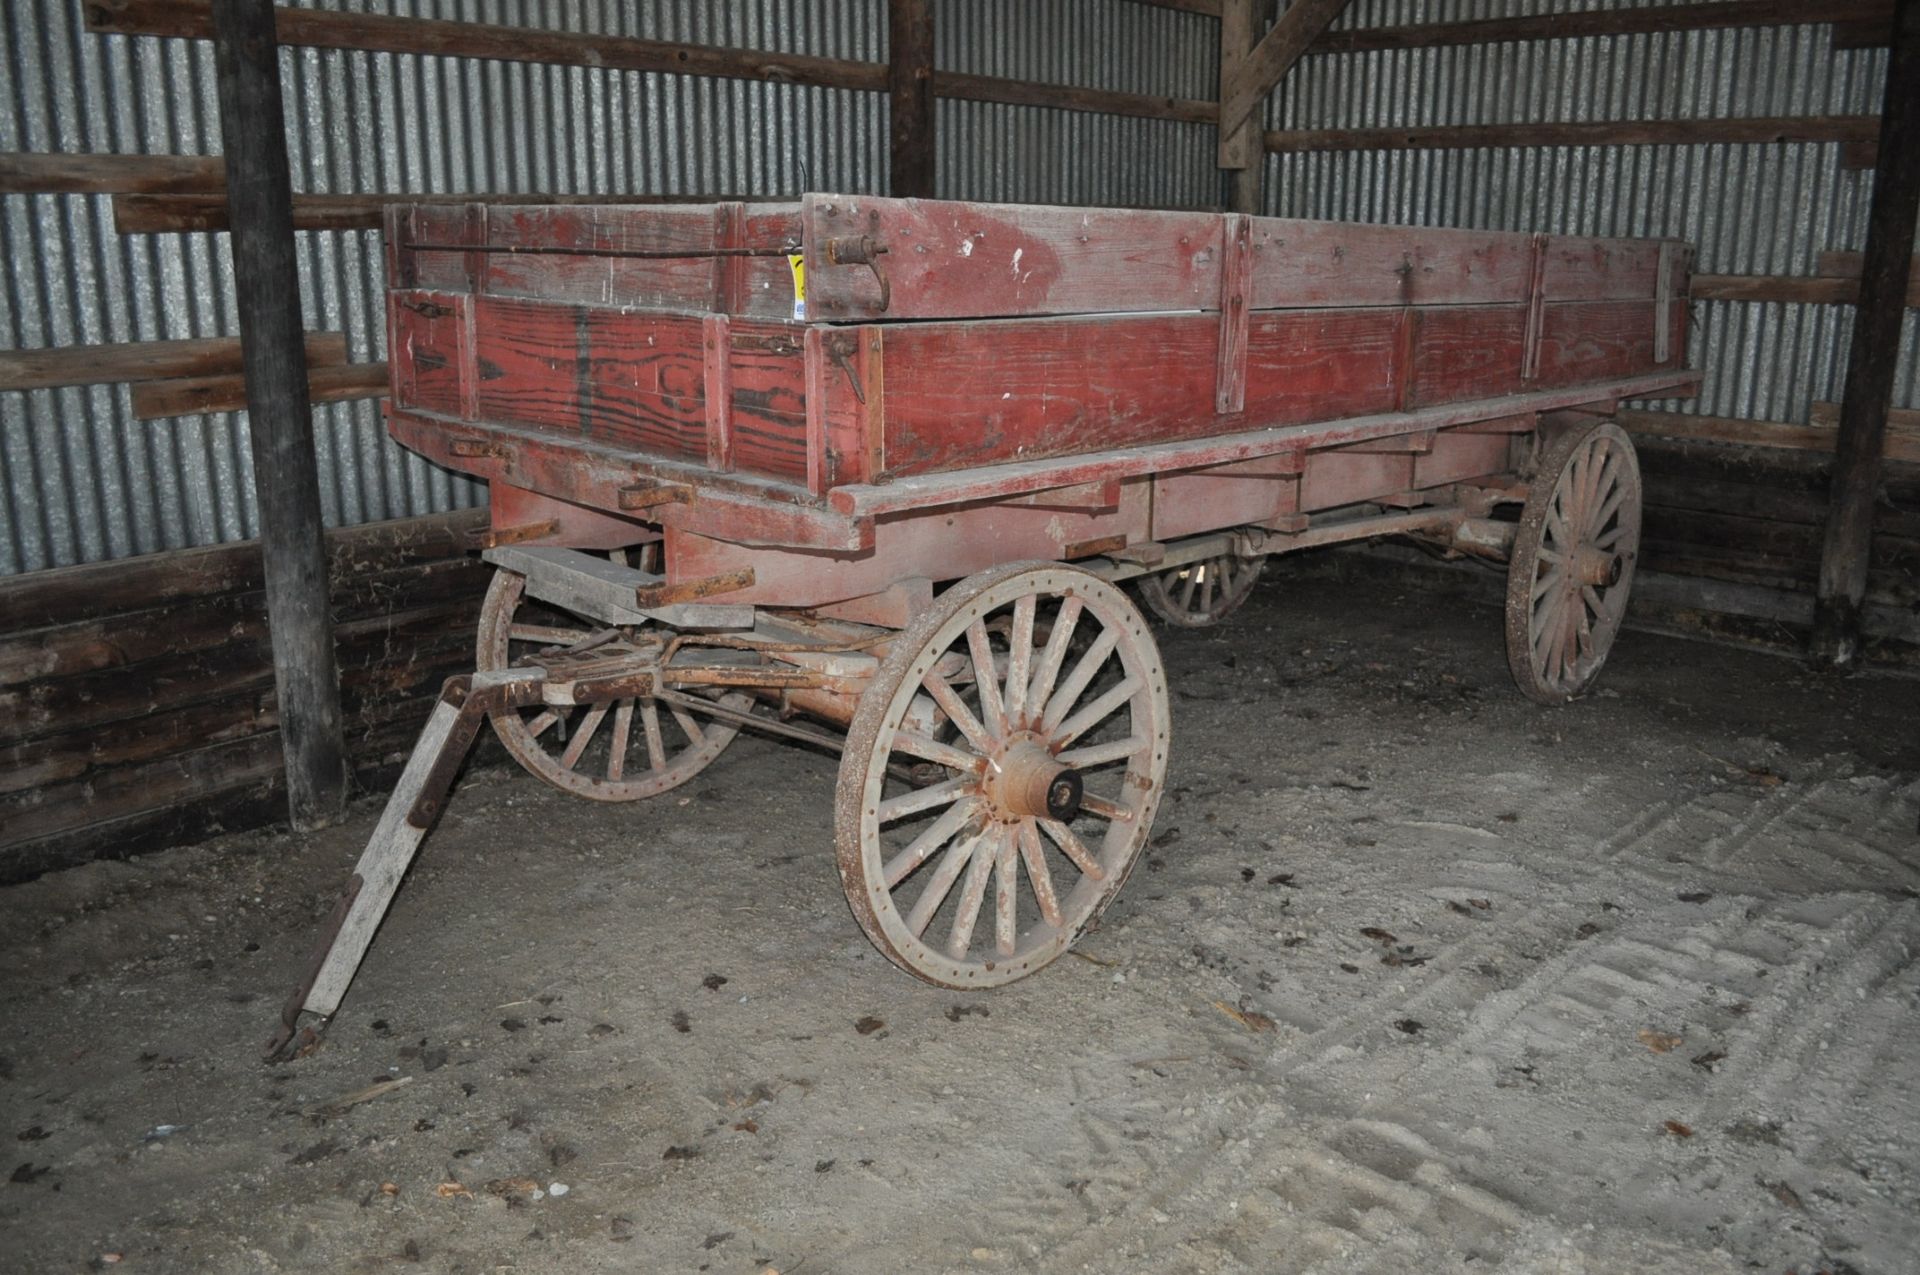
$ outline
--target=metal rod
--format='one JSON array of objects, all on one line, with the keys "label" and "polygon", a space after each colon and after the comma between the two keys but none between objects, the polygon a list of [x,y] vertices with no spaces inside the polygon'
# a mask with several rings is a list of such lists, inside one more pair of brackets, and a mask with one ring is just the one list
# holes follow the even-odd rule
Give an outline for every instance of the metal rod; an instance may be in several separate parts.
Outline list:
[{"label": "metal rod", "polygon": [[729,708],[710,700],[686,695],[664,688],[656,688],[652,697],[664,703],[673,704],[769,733],[786,736],[823,747],[837,753],[845,750],[844,738]]}]

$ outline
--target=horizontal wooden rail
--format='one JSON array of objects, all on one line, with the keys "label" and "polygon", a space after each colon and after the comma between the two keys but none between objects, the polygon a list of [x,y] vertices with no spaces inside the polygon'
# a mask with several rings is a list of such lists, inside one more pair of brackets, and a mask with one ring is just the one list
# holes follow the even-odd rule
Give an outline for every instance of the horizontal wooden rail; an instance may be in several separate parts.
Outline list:
[{"label": "horizontal wooden rail", "polygon": [[[133,415],[140,420],[154,420],[189,415],[245,410],[247,401],[244,376],[232,374],[175,380],[147,382],[133,388],[132,399]],[[386,396],[389,383],[388,365],[383,361],[315,367],[309,369],[309,401],[317,404]]]},{"label": "horizontal wooden rail", "polygon": [[[1621,410],[1616,417],[1629,433],[1720,443],[1832,453],[1837,437],[1837,428],[1827,424],[1798,425],[1792,423],[1647,410]],[[1885,455],[1888,460],[1920,464],[1920,412],[1895,411],[1890,422]],[[1835,409],[1829,418],[1837,422],[1837,407],[1815,404],[1814,421],[1822,420],[1822,406]]]},{"label": "horizontal wooden rail", "polygon": [[[31,390],[69,386],[239,374],[242,368],[240,337],[207,338],[72,346],[0,351],[0,390]],[[308,332],[305,346],[310,367],[345,364],[348,356],[345,334],[337,332]]]},{"label": "horizontal wooden rail", "polygon": [[74,193],[79,194],[171,194],[222,191],[225,184],[224,160],[219,156],[201,156],[0,152],[0,194]]},{"label": "horizontal wooden rail", "polygon": [[1041,107],[1208,124],[1217,122],[1218,103],[1208,100],[1173,98],[936,70],[931,79],[935,96],[951,99]]},{"label": "horizontal wooden rail", "polygon": [[[281,7],[276,10],[278,41],[287,46],[472,58],[796,84],[881,93],[889,87],[888,67],[883,63],[746,49],[688,45],[639,38],[467,22]],[[1217,104],[955,73],[938,73],[934,80],[934,93],[944,97],[1201,122],[1217,119]],[[92,0],[86,7],[88,30],[99,33],[200,38],[212,36],[209,0]]]},{"label": "horizontal wooden rail", "polygon": [[1604,121],[1431,126],[1398,128],[1274,130],[1265,133],[1266,149],[1278,153],[1329,151],[1506,148],[1622,145],[1753,144],[1786,142],[1841,143],[1856,149],[1853,159],[1870,158],[1880,128],[1878,116],[1744,117],[1646,121]]},{"label": "horizontal wooden rail", "polygon": [[[1750,27],[1834,24],[1834,49],[1885,47],[1890,41],[1892,9],[1886,0],[1838,0],[1833,4],[1810,0],[1711,0],[1705,3],[1683,3],[1463,21],[1343,29],[1325,32],[1308,48],[1308,55],[1593,37]],[[1133,2],[1218,17],[1220,0],[1133,0]]]},{"label": "horizontal wooden rail", "polygon": [[1832,3],[1813,3],[1808,0],[1722,0],[1718,2],[1657,5],[1641,8],[1615,8],[1491,19],[1369,28],[1352,28],[1325,32],[1308,50],[1309,55],[1642,34],[1749,27],[1852,23],[1878,24],[1883,47],[1891,28],[1892,6],[1884,0],[1836,0]]},{"label": "horizontal wooden rail", "polygon": [[[755,198],[736,195],[666,195],[632,194],[577,195],[530,193],[439,194],[379,193],[367,194],[296,194],[293,200],[295,229],[307,230],[346,230],[379,229],[387,206],[394,203],[593,204],[613,205],[698,203]],[[227,230],[228,223],[225,194],[114,197],[115,229],[124,234]]]},{"label": "horizontal wooden rail", "polygon": [[[1856,304],[1859,290],[1859,278],[1856,272],[1852,277],[1825,274],[1805,276],[1694,275],[1692,282],[1692,296],[1697,300],[1847,305]],[[1910,284],[1908,306],[1920,306],[1920,270],[1916,270]]]}]

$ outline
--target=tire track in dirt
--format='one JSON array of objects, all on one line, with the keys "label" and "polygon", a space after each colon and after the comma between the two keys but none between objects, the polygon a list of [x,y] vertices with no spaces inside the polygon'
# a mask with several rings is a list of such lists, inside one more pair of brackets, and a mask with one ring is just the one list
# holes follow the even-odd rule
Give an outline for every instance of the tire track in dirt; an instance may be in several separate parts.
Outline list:
[{"label": "tire track in dirt", "polygon": [[[1660,1060],[1633,1034],[1638,1023],[1739,1024],[1721,1035],[1728,1051],[1763,1057],[1771,1036],[1790,1038],[1770,1084],[1786,1093],[1807,1069],[1820,1026],[1783,1027],[1839,995],[1869,1008],[1823,1018],[1829,1032],[1862,1014],[1886,1024],[1887,991],[1911,970],[1912,909],[1859,893],[1838,901],[1833,923],[1874,936],[1845,969],[1821,975],[1823,956],[1810,925],[1754,912],[1731,894],[1711,909],[1675,900],[1673,879],[1716,870],[1713,886],[1735,860],[1768,849],[1782,829],[1847,827],[1835,814],[1867,804],[1877,819],[1899,813],[1891,782],[1816,775],[1791,790],[1702,787],[1658,803],[1553,876],[1562,887],[1604,886],[1620,902],[1613,929],[1582,937],[1566,904],[1504,914],[1498,924],[1442,947],[1432,960],[1442,971],[1405,990],[1387,987],[1225,1082],[1193,1136],[1172,1147],[1136,1147],[1126,1170],[1103,1178],[1103,1190],[1119,1192],[1129,1179],[1146,1187],[1047,1256],[1047,1269],[1184,1269],[1222,1251],[1251,1271],[1307,1270],[1338,1258],[1346,1269],[1404,1269],[1422,1253],[1469,1251],[1497,1263],[1511,1237],[1565,1204],[1565,1194],[1540,1185],[1578,1181],[1588,1153],[1558,1134],[1527,1141],[1527,1156],[1494,1157],[1475,1115],[1490,1093],[1536,1102],[1541,1059],[1641,1053],[1663,1068],[1664,1082],[1648,1085],[1647,1102],[1679,1109],[1707,1072],[1680,1056]],[[1553,1092],[1546,1128],[1598,1121],[1602,1137],[1660,1137],[1656,1118],[1597,1111],[1575,1085]],[[1669,1232],[1688,1228],[1651,1188],[1635,1203],[1648,1222]],[[992,1210],[1001,1234],[1058,1235],[1044,1220],[1020,1226],[1018,1200]],[[1530,951],[1542,954],[1518,983],[1506,984],[1490,962]],[[1384,1025],[1396,1015],[1421,1022],[1421,1042],[1394,1049]],[[1666,867],[1665,845],[1705,847],[1707,862]],[[1862,1057],[1879,1061],[1895,1046],[1885,1030]],[[1735,1117],[1702,1107],[1698,1126],[1716,1127]],[[1853,1073],[1831,1082],[1858,1092],[1867,1078]],[[1203,1033],[1215,1044],[1245,1044],[1213,1028]],[[1719,1236],[1701,1236],[1700,1261]]]}]

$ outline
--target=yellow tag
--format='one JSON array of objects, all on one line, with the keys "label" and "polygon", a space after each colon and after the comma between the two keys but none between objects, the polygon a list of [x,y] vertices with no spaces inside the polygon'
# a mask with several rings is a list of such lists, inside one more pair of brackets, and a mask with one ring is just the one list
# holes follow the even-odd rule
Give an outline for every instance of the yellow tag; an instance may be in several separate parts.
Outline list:
[{"label": "yellow tag", "polygon": [[793,280],[794,291],[792,316],[794,320],[802,321],[806,319],[805,268],[803,254],[788,254],[788,260]]}]

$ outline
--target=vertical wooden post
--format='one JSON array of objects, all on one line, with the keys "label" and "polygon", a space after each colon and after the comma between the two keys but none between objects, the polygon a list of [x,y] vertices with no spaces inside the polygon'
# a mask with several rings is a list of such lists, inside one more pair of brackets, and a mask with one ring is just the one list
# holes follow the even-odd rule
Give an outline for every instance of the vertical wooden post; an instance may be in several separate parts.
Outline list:
[{"label": "vertical wooden post", "polygon": [[1836,667],[1850,666],[1859,654],[1875,500],[1878,491],[1920,205],[1920,0],[1897,0],[1860,292],[1854,318],[1818,583],[1811,651],[1814,660]]},{"label": "vertical wooden post", "polygon": [[[1218,165],[1227,172],[1229,184],[1228,211],[1256,215],[1261,211],[1261,187],[1265,156],[1259,111],[1230,134],[1222,133],[1218,139]],[[1263,0],[1220,0],[1220,96],[1223,105],[1256,43],[1256,27]]]},{"label": "vertical wooden post", "polygon": [[890,194],[899,197],[932,198],[935,194],[937,167],[935,109],[932,87],[934,60],[934,35],[930,0],[889,0],[889,30]]},{"label": "vertical wooden post", "polygon": [[346,778],[341,708],[330,609],[292,217],[292,200],[273,0],[213,0],[212,9],[233,260],[278,707],[291,821],[300,830],[337,821],[345,806]]}]

